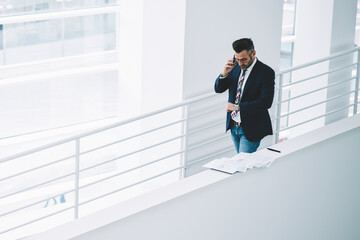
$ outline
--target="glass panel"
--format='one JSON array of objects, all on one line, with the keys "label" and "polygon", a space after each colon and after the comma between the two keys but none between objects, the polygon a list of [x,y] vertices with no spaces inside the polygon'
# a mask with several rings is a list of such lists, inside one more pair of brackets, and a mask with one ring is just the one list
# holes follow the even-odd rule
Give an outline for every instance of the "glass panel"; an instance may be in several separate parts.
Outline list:
[{"label": "glass panel", "polygon": [[114,5],[119,3],[119,0],[86,0],[88,1],[80,0],[57,0],[63,2],[64,6],[64,8],[79,8],[96,7],[110,5]]},{"label": "glass panel", "polygon": [[98,7],[111,5],[115,5],[119,3],[119,0],[85,0],[87,1],[81,0],[19,0],[13,1],[9,0],[5,0],[0,2],[0,13],[2,16],[17,15],[32,13],[44,12],[64,10],[94,7]]},{"label": "glass panel", "polygon": [[295,15],[295,11],[296,1],[294,0],[284,0],[283,11],[283,15],[282,26],[283,24],[282,34],[283,36],[294,35],[294,29]]},{"label": "glass panel", "polygon": [[[108,13],[89,16],[76,17],[63,19],[48,20],[11,24],[5,25],[6,60],[6,64],[11,64],[28,62],[55,58],[59,58],[65,56],[72,56],[82,54],[112,50],[116,49],[116,13]],[[2,35],[2,29],[0,29],[0,38]],[[2,50],[2,41],[0,40],[0,46]]]},{"label": "glass panel", "polygon": [[355,35],[355,39],[354,41],[357,46],[360,46],[360,1],[358,1],[357,8],[356,20]]},{"label": "glass panel", "polygon": [[54,20],[49,20],[30,22],[11,24],[5,25],[6,58],[6,64],[12,64],[54,58],[61,57],[62,53],[61,38],[61,34],[62,24],[61,19],[56,19]]},{"label": "glass panel", "polygon": [[358,1],[357,6],[357,11],[356,20],[356,24],[357,26],[360,25],[360,1]]},{"label": "glass panel", "polygon": [[110,13],[108,14],[102,14],[98,15],[69,18],[64,19],[64,56],[69,56],[88,53],[110,50],[114,50],[116,46],[116,13]]},{"label": "glass panel", "polygon": [[3,25],[0,25],[0,65],[3,65],[4,63],[4,51],[3,36]]}]

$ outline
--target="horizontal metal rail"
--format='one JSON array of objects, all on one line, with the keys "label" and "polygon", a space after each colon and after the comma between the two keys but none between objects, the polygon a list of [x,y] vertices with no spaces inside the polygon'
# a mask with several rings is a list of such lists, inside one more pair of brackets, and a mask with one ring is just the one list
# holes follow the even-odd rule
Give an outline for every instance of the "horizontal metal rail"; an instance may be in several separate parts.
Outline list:
[{"label": "horizontal metal rail", "polygon": [[73,175],[75,174],[74,172],[63,176],[52,179],[45,182],[40,183],[27,188],[16,191],[6,195],[0,196],[0,199],[3,199],[20,193],[23,192],[45,185],[59,180]]},{"label": "horizontal metal rail", "polygon": [[[347,93],[335,96],[327,99],[328,100],[321,101],[311,105],[305,107],[291,112],[286,114],[283,114],[279,117],[281,118],[297,113],[311,108],[317,106],[334,100],[348,95],[353,93],[357,91],[354,91],[356,90],[348,92]],[[278,117],[273,118],[275,119]]]},{"label": "horizontal metal rail", "polygon": [[24,171],[10,176],[0,179],[0,182],[6,180],[10,179],[11,178],[17,177],[30,172],[41,169],[42,168],[56,164],[75,157],[75,155],[71,155],[73,156],[66,157],[59,160],[54,161],[46,164],[41,165],[37,167]]},{"label": "horizontal metal rail", "polygon": [[[24,206],[20,208],[14,209],[8,212],[6,212],[2,214],[0,214],[0,217],[2,217],[19,211],[36,205],[45,202],[43,201],[47,201],[49,199],[47,196],[47,198],[40,200],[37,201]],[[52,197],[56,197],[70,193],[76,191],[73,189],[66,191],[59,194],[53,195],[52,196]]]},{"label": "horizontal metal rail", "polygon": [[280,102],[281,103],[289,102],[290,101],[301,97],[306,96],[319,91],[330,88],[331,87],[344,83],[350,81],[354,79],[356,79],[356,77],[353,77],[342,81],[327,85],[328,86],[323,87],[307,92],[303,94],[302,94],[292,97]]},{"label": "horizontal metal rail", "polygon": [[213,124],[206,125],[206,127],[202,128],[200,128],[196,130],[189,131],[187,135],[190,136],[188,135],[192,135],[196,133],[201,132],[203,131],[214,127],[225,123],[225,121],[220,121],[222,122],[217,122]]},{"label": "horizontal metal rail", "polygon": [[47,144],[28,150],[0,159],[0,163],[1,163],[20,157],[27,155],[53,147],[73,141],[77,139],[82,138],[117,127],[123,125],[134,122],[139,121],[139,119],[143,119],[165,112],[172,110],[175,108],[184,107],[182,106],[216,96],[215,93],[204,94],[204,95],[187,100],[181,103],[175,104],[171,106],[158,110],[153,111],[145,114],[111,124],[83,133],[78,134]]},{"label": "horizontal metal rail", "polygon": [[342,110],[347,109],[355,105],[353,104],[351,104],[347,106],[339,109],[334,110],[329,112],[316,117],[308,120],[291,126],[277,131],[278,132],[284,131],[290,129],[307,123],[318,119],[326,116],[329,115],[333,114]]},{"label": "horizontal metal rail", "polygon": [[[141,168],[158,162],[174,156],[184,153],[184,151],[179,151],[177,152],[153,161],[147,163],[121,172],[96,181],[85,185],[80,186],[79,189],[81,189],[104,181],[114,177],[119,176],[126,173],[136,170]],[[209,141],[192,147],[193,148],[191,148],[187,150],[192,150],[196,148],[200,147],[226,137],[225,135],[214,140]],[[85,169],[81,170],[82,171]],[[87,168],[86,170],[88,170]]]},{"label": "horizontal metal rail", "polygon": [[184,137],[185,135],[183,134],[178,136],[156,144],[152,145],[149,146],[123,155],[103,162],[86,168],[80,169],[80,172],[83,172],[96,167],[112,162],[117,160],[134,154],[140,152],[150,149],[159,145],[167,143]]},{"label": "horizontal metal rail", "polygon": [[223,105],[222,107],[214,108],[211,109],[213,110],[206,111],[196,115],[193,115],[189,116],[189,119],[193,119],[198,117],[206,115],[210,113],[215,112],[222,109],[226,109],[225,108]]},{"label": "horizontal metal rail", "polygon": [[353,67],[357,65],[357,63],[352,64],[348,65],[338,68],[334,69],[330,71],[326,72],[310,77],[300,80],[286,84],[283,85],[283,88],[286,88],[290,86],[305,82],[312,79],[316,78],[333,73],[339,71],[344,70],[344,69],[349,67]]},{"label": "horizontal metal rail", "polygon": [[114,142],[103,145],[86,151],[80,153],[80,155],[82,155],[98,150],[102,148],[108,147],[122,142],[127,141],[134,138],[145,135],[152,132],[168,127],[173,125],[181,123],[185,121],[185,119],[181,119],[181,120],[176,121],[159,127],[142,132],[138,134],[133,135],[119,140]]},{"label": "horizontal metal rail", "polygon": [[63,212],[74,208],[74,206],[72,206],[67,208],[66,208],[56,212],[50,214],[33,220],[23,224],[15,226],[4,231],[0,232],[0,234],[3,234],[11,231],[22,227],[30,224],[44,219],[55,215]]},{"label": "horizontal metal rail", "polygon": [[286,69],[280,71],[275,75],[282,75],[286,73],[292,72],[303,68],[307,67],[330,60],[349,54],[360,51],[360,47],[357,47],[350,50],[344,51],[325,57],[317,59],[318,60],[310,61],[310,62]]},{"label": "horizontal metal rail", "polygon": [[129,188],[140,184],[151,180],[158,177],[162,176],[180,169],[184,168],[184,166],[180,166],[180,167],[175,168],[162,173],[145,179],[129,185],[113,191],[99,196],[95,198],[79,203],[79,207],[80,206],[85,204],[99,199],[113,194],[118,192]]},{"label": "horizontal metal rail", "polygon": [[[183,151],[179,151],[179,152],[172,154],[150,162],[133,168],[127,170],[110,176],[88,184],[80,186],[79,189],[82,189],[107,180],[112,178],[141,168],[152,164],[166,159],[180,154],[184,152]],[[1,215],[0,216],[4,216],[15,212],[24,209],[38,204],[47,200],[48,198],[41,200],[25,206],[21,208],[16,209]],[[197,161],[193,161],[187,164],[188,165],[195,164],[193,163],[203,161],[214,156],[233,150],[233,148],[231,148],[227,149],[227,150],[219,152],[215,154],[208,156]],[[69,193],[74,191],[75,190],[70,190],[57,195],[55,196],[60,196],[60,195]]]},{"label": "horizontal metal rail", "polygon": [[227,152],[234,151],[236,150],[232,147],[230,148],[226,148],[228,149],[223,150],[211,155],[195,160],[188,162],[187,165],[188,166],[195,164],[199,162],[201,162],[214,157],[225,153]]},{"label": "horizontal metal rail", "polygon": [[[192,161],[192,162],[185,165],[180,166],[156,175],[137,182],[118,189],[108,193],[102,195],[95,198],[90,199],[83,202],[79,203],[79,206],[95,201],[99,199],[113,194],[118,192],[140,184],[162,176],[167,174],[184,168],[189,165],[194,164],[198,162],[203,161],[209,158],[211,158],[207,156],[206,158],[195,161]],[[233,148],[229,149],[226,150],[221,153],[223,153],[227,152],[231,150],[233,151]],[[221,154],[219,153],[215,154],[213,155],[215,156]]]},{"label": "horizontal metal rail", "polygon": [[217,138],[215,138],[211,140],[206,141],[202,143],[188,148],[188,151],[194,150],[195,149],[206,145],[217,141],[225,138],[227,138],[229,137],[225,135]]},{"label": "horizontal metal rail", "polygon": [[139,169],[150,165],[156,163],[174,156],[182,154],[185,151],[179,151],[177,152],[160,158],[156,160],[151,161],[147,163],[129,169],[112,175],[102,179],[80,186],[79,189],[82,189],[95,184],[105,181],[114,177],[116,177]]},{"label": "horizontal metal rail", "polygon": [[63,144],[66,144],[76,139],[72,140],[68,141],[60,140],[47,144],[24,151],[7,157],[0,159],[0,163],[4,163],[11,160],[22,157],[28,155],[48,149],[53,147],[57,147]]}]

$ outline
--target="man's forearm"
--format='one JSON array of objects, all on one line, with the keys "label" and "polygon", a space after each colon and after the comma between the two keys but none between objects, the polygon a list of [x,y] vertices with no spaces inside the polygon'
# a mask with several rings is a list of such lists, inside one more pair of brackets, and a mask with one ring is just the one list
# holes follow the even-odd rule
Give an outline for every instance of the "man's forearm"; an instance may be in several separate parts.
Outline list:
[{"label": "man's forearm", "polygon": [[228,84],[227,77],[225,78],[221,78],[220,75],[219,75],[215,82],[214,88],[216,93],[221,93],[227,90],[228,88]]}]

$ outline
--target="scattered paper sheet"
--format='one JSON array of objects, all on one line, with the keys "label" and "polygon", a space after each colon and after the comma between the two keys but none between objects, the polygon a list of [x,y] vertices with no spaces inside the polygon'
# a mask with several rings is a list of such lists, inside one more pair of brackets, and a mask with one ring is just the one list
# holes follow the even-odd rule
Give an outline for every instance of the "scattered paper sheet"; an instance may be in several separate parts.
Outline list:
[{"label": "scattered paper sheet", "polygon": [[264,167],[269,167],[272,163],[278,156],[277,154],[267,152],[263,153],[264,152],[256,152],[256,154],[240,153],[231,158],[226,158],[216,159],[204,165],[203,167],[209,168],[221,171],[232,174],[236,172],[246,172],[248,169]]}]

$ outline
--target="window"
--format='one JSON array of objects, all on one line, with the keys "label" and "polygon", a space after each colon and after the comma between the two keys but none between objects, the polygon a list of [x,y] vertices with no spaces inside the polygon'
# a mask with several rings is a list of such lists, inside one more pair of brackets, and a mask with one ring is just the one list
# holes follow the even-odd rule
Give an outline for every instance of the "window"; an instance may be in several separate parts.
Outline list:
[{"label": "window", "polygon": [[0,2],[0,12],[2,16],[7,16],[27,14],[37,13],[41,13],[55,11],[76,9],[80,9],[105,6],[114,5],[118,4],[118,0],[89,0],[85,1],[81,0],[35,0],[19,1],[5,0]]},{"label": "window", "polygon": [[283,18],[282,35],[285,36],[294,35],[295,18],[296,6],[296,0],[284,0],[283,7]]},{"label": "window", "polygon": [[[117,39],[117,10],[99,8],[95,11],[90,12],[85,7],[104,6],[116,3],[116,1],[52,1],[31,1],[10,3],[1,9],[7,14],[24,14],[6,17],[8,23],[0,25],[0,102],[0,139],[82,123],[105,119],[115,116],[121,107],[117,98],[120,93],[119,85]],[[82,10],[74,11],[69,10],[45,16],[41,15],[34,15],[35,20],[27,18],[25,13],[29,13],[72,8],[82,8]]]}]

